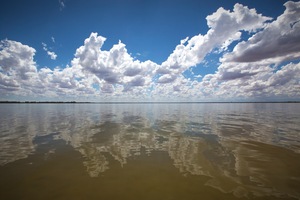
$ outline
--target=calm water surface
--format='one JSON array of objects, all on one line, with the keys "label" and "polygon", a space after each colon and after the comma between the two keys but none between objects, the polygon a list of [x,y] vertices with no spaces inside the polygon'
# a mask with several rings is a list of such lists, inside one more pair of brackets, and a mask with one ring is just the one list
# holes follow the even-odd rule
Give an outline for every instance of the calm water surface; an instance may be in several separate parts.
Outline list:
[{"label": "calm water surface", "polygon": [[167,199],[208,199],[300,199],[300,104],[258,104],[242,103],[244,104],[0,104],[0,199]]}]

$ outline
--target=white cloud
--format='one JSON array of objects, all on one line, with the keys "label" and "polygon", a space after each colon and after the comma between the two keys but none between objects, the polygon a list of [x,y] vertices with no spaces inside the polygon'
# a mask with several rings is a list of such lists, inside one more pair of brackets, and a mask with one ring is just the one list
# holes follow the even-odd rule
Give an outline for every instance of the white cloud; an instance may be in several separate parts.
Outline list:
[{"label": "white cloud", "polygon": [[[152,98],[157,101],[182,101],[180,100],[187,101],[196,101],[200,99],[204,99],[205,98],[201,90],[199,82],[190,80],[181,75],[181,76],[177,77],[173,82],[169,82],[167,81],[164,83],[156,83],[152,92]],[[168,78],[167,76],[166,81]]]},{"label": "white cloud", "polygon": [[295,64],[291,63],[284,66],[280,69],[276,71],[268,65],[259,65],[256,63],[223,63],[215,74],[206,75],[203,79],[202,84],[204,92],[213,96],[224,99],[247,98],[269,98],[279,96],[290,97],[292,98],[299,97],[300,93],[299,80],[300,82],[300,63]]},{"label": "white cloud", "polygon": [[12,79],[11,78],[11,77],[5,74],[0,73],[0,91],[2,90],[11,91],[18,90],[20,86],[18,82],[16,80]]},{"label": "white cloud", "polygon": [[32,91],[41,87],[37,74],[37,69],[35,61],[33,59],[36,51],[34,48],[30,47],[19,42],[8,40],[1,40],[0,51],[0,90],[1,94],[5,94],[10,93],[20,96],[28,95],[32,94]]},{"label": "white cloud", "polygon": [[[151,84],[153,72],[158,65],[150,61],[142,62],[134,60],[127,52],[124,44],[120,42],[112,47],[109,51],[101,51],[101,46],[105,40],[102,36],[98,36],[96,33],[92,33],[90,37],[85,40],[85,45],[77,49],[75,56],[70,65],[62,69],[56,68],[52,70],[48,68],[42,68],[38,71],[36,65],[33,59],[36,51],[32,48],[15,41],[5,40],[1,42],[0,67],[0,90],[6,93],[11,91],[16,95],[45,96],[53,98],[61,98],[74,95],[76,97],[84,95],[97,96],[102,94],[109,95],[127,95],[133,97],[138,93],[142,95],[146,89]],[[43,43],[44,51],[48,50],[47,45]]]},{"label": "white cloud", "polygon": [[222,63],[219,67],[217,72],[216,75],[219,81],[225,81],[239,79],[247,79],[252,77],[259,73],[260,73],[272,70],[268,66],[254,65],[247,63],[235,64],[237,63]]},{"label": "white cloud", "polygon": [[55,52],[51,51],[48,50],[47,44],[43,43],[42,42],[43,50],[47,52],[48,56],[49,55],[52,60],[56,60],[57,56],[57,54]]},{"label": "white cloud", "polygon": [[157,83],[161,83],[163,84],[167,83],[171,83],[175,81],[177,77],[176,75],[166,74],[165,74],[160,77],[159,78],[157,82]]},{"label": "white cloud", "polygon": [[5,74],[10,77],[16,77],[21,80],[28,80],[30,76],[32,73],[36,73],[37,70],[35,66],[36,64],[33,59],[33,58],[35,54],[35,49],[26,45],[24,45],[19,42],[8,40],[2,40],[0,46],[1,53],[0,56],[0,68],[3,74]]},{"label": "white cloud", "polygon": [[[266,23],[270,18],[262,16],[255,11],[239,4],[235,5],[232,12],[221,8],[207,18],[207,23],[210,28],[206,34],[183,39],[166,61],[159,65],[149,60],[144,62],[140,61],[133,57],[127,52],[126,45],[120,41],[108,50],[101,50],[106,39],[93,32],[76,51],[75,56],[72,60],[70,65],[63,68],[50,69],[46,67],[37,69],[37,65],[34,60],[36,50],[19,42],[8,40],[2,40],[0,47],[0,91],[3,96],[10,94],[17,96],[24,96],[32,98],[40,96],[56,99],[74,98],[78,100],[88,98],[120,101],[145,99],[150,100],[170,100],[174,101],[185,100],[189,101],[206,100],[254,98],[270,98],[277,97],[300,98],[300,67],[299,63],[290,63],[283,66],[277,65],[278,69],[273,66],[280,61],[298,58],[298,30],[300,26],[296,19],[299,9],[299,3],[286,2],[287,10],[273,22]],[[203,60],[206,55],[213,51],[229,51],[228,46],[234,41],[241,40],[241,30],[250,32],[254,35],[247,41],[238,43],[232,52],[225,54],[216,72],[203,76],[202,80],[198,79],[201,75],[195,75],[191,78],[186,78],[182,73]],[[268,44],[274,47],[281,41],[286,41],[277,55],[269,53],[267,43],[270,39],[263,34],[268,34],[275,40],[275,44]],[[42,43],[43,48],[52,59],[56,59],[57,55],[49,50],[46,44]],[[247,50],[257,48],[265,49],[259,55]],[[269,30],[274,30],[273,36]],[[254,60],[241,60],[252,58]],[[287,26],[288,30],[283,28]]]},{"label": "white cloud", "polygon": [[300,59],[300,24],[296,22],[300,19],[300,2],[293,2],[289,1],[284,4],[286,8],[283,14],[279,16],[276,20],[269,24],[262,30],[254,35],[247,41],[243,41],[236,45],[232,53],[230,53],[224,56],[223,61],[232,62],[251,62],[262,61],[266,62],[266,58],[271,62],[275,62],[279,63],[283,61],[295,59]]},{"label": "white cloud", "polygon": [[247,7],[240,4],[235,4],[234,8],[232,12],[224,9],[225,8],[219,8],[216,12],[211,15],[207,16],[207,23],[210,28],[206,35],[197,35],[188,40],[188,38],[181,40],[181,44],[177,45],[175,49],[165,62],[163,62],[161,66],[157,71],[158,74],[170,74],[177,75],[182,73],[189,68],[199,63],[203,60],[205,56],[215,48],[226,49],[232,42],[240,39],[241,35],[241,30],[245,31],[254,32],[261,28],[265,27],[265,22],[272,19],[270,17],[266,17],[261,15],[257,13],[255,9],[250,9]]},{"label": "white cloud", "polygon": [[65,7],[65,0],[58,0],[61,12]]},{"label": "white cloud", "polygon": [[56,52],[47,51],[48,56],[49,55],[52,60],[56,60],[57,56],[55,53]]},{"label": "white cloud", "polygon": [[53,43],[55,43],[55,39],[52,35],[51,39]]},{"label": "white cloud", "polygon": [[0,48],[0,89],[1,93],[6,94],[10,93],[19,96],[24,96],[32,98],[39,96],[44,96],[49,98],[56,97],[65,97],[69,95],[76,95],[94,94],[95,90],[91,85],[95,82],[88,77],[85,77],[79,68],[75,66],[69,67],[68,66],[62,70],[57,68],[53,70],[46,68],[42,68],[38,71],[34,58],[36,50],[33,48],[23,44],[22,43],[9,40],[2,40]]},{"label": "white cloud", "polygon": [[95,75],[103,85],[102,87],[104,92],[112,92],[116,84],[122,85],[124,87],[124,91],[130,90],[134,87],[140,87],[149,85],[153,74],[154,70],[158,65],[150,61],[142,62],[136,60],[128,53],[125,45],[120,41],[112,47],[109,51],[105,51],[101,50],[101,48],[106,39],[96,33],[91,33],[90,37],[86,39],[83,46],[79,47],[76,51],[75,58],[73,63],[80,66],[85,73]]},{"label": "white cloud", "polygon": [[294,84],[296,87],[294,88],[298,90],[298,94],[300,94],[300,84],[299,86],[300,80],[300,63],[296,64],[291,63],[287,65],[281,68],[283,69],[279,70],[270,77],[267,82],[269,86],[275,87],[279,86],[283,86],[290,83]]}]

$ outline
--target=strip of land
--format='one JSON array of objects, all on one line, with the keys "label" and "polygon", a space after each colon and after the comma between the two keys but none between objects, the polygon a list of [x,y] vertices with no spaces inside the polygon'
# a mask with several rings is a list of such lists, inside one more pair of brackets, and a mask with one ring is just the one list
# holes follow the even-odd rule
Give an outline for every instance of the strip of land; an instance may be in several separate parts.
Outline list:
[{"label": "strip of land", "polygon": [[0,101],[0,104],[194,104],[221,103],[300,103],[300,101],[244,101],[238,102],[240,101],[234,102],[236,101],[229,102],[225,101],[221,102],[216,101],[210,102],[162,102],[164,101],[160,102],[88,102],[66,101]]}]

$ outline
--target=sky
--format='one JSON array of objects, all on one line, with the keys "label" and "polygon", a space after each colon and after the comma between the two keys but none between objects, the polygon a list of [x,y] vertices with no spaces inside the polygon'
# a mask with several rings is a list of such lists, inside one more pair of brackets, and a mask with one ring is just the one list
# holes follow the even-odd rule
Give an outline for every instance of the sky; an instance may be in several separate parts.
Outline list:
[{"label": "sky", "polygon": [[51,0],[1,0],[0,25],[0,101],[87,101],[106,102],[129,101],[274,101],[300,101],[300,2],[295,1],[271,0],[256,1],[248,0],[204,1],[196,0]]}]

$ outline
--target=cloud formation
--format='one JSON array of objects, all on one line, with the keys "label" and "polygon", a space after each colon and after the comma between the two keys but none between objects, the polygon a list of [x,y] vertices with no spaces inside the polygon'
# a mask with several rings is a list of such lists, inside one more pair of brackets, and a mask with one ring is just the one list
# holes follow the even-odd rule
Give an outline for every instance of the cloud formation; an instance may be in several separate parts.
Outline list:
[{"label": "cloud formation", "polygon": [[[179,45],[178,44],[173,52],[157,71],[158,74],[169,74],[168,76],[164,75],[159,79],[159,82],[165,83],[166,77],[173,77],[182,73],[189,68],[198,64],[203,60],[205,56],[215,48],[219,48],[226,49],[232,42],[240,39],[241,35],[241,31],[253,32],[266,26],[266,22],[272,18],[263,16],[257,13],[255,9],[250,9],[247,7],[240,4],[235,4],[233,11],[225,10],[224,8],[220,8],[214,13],[206,17],[208,27],[210,28],[206,35],[197,35],[191,38],[187,38],[181,41]],[[168,78],[169,81],[174,81],[176,78]]]},{"label": "cloud formation", "polygon": [[150,85],[154,69],[158,66],[153,62],[149,61],[143,62],[136,60],[128,53],[125,45],[120,41],[112,47],[109,51],[105,51],[101,50],[101,48],[106,39],[96,33],[91,33],[90,37],[86,39],[83,46],[79,47],[76,51],[74,61],[73,59],[72,64],[77,66],[88,76],[94,76],[99,84],[104,87],[101,87],[102,91],[107,92],[112,92],[114,87],[119,87],[116,85],[121,85],[124,91],[129,91],[136,87],[148,86]]},{"label": "cloud formation", "polygon": [[268,59],[272,59],[273,63],[275,58],[278,63],[287,60],[300,59],[300,24],[297,22],[300,18],[300,2],[293,2],[289,1],[284,4],[286,8],[285,12],[281,15],[274,21],[266,26],[263,30],[257,33],[250,38],[246,41],[243,41],[236,45],[232,52],[224,56],[223,60],[229,62],[253,62],[260,61]]},{"label": "cloud formation", "polygon": [[52,60],[56,60],[57,56],[58,55],[54,52],[49,50],[47,46],[47,44],[43,43],[42,42],[43,50],[47,52],[47,53],[50,57]]},{"label": "cloud formation", "polygon": [[65,7],[65,0],[58,0],[61,12]]},{"label": "cloud formation", "polygon": [[[11,96],[21,96],[28,98],[66,99],[103,101],[158,101],[162,100],[175,101],[183,100],[188,101],[229,100],[277,98],[300,99],[300,70],[299,57],[300,25],[297,21],[299,17],[300,2],[286,2],[286,11],[275,20],[257,13],[255,9],[251,9],[240,4],[236,4],[232,11],[221,8],[206,18],[209,29],[205,35],[200,34],[189,38],[182,39],[173,52],[161,65],[149,60],[143,62],[133,57],[128,52],[125,44],[120,41],[108,50],[101,50],[106,38],[93,32],[76,51],[73,60],[64,68],[38,68],[34,58],[36,51],[35,49],[19,42],[5,39],[1,41],[0,50],[0,90],[2,99],[7,99]],[[217,52],[223,56],[217,69],[213,74],[203,74],[202,78],[185,76],[185,72],[203,61],[206,55],[213,52]],[[43,43],[43,48],[52,59],[56,59],[57,55],[49,50],[47,45]],[[248,39],[243,39],[241,31],[249,32],[252,36]],[[229,47],[234,41],[238,42],[233,49]],[[286,61],[284,65],[279,64]]]},{"label": "cloud formation", "polygon": [[8,40],[2,40],[0,44],[1,53],[0,54],[0,86],[1,90],[14,91],[19,89],[22,83],[27,83],[31,78],[37,71],[36,67],[36,63],[34,62],[33,58],[36,52],[34,48],[24,45],[19,42]]}]

